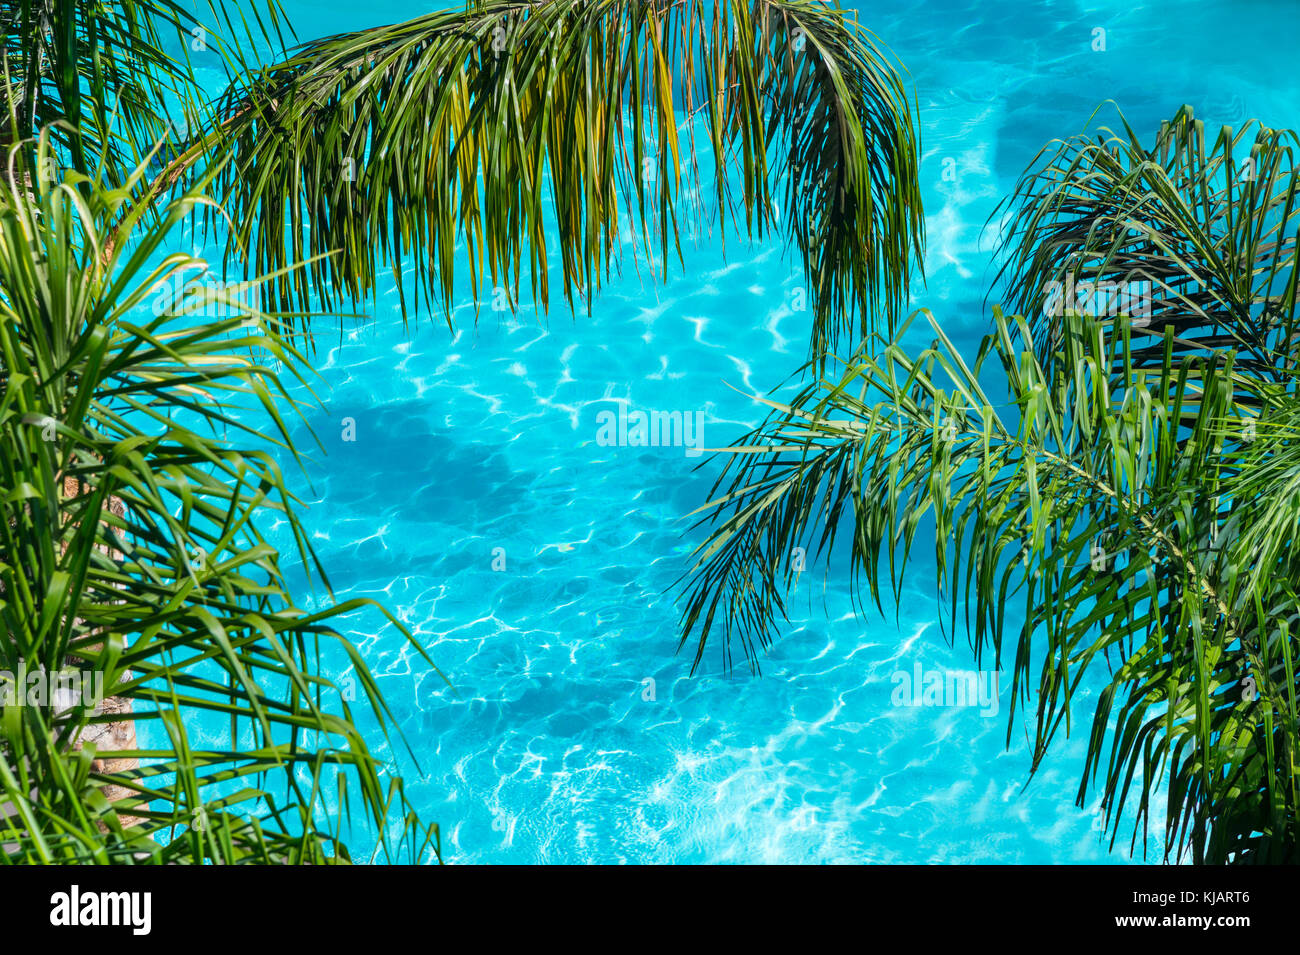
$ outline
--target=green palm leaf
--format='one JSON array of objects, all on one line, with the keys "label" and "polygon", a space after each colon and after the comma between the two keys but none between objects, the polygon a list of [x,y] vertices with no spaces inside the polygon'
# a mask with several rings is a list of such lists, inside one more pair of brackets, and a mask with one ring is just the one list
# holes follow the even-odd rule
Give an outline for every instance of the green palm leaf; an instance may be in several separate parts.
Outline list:
[{"label": "green palm leaf", "polygon": [[[1084,675],[1111,674],[1094,710],[1078,803],[1095,784],[1113,836],[1130,808],[1136,841],[1164,787],[1165,854],[1200,861],[1294,861],[1300,852],[1296,709],[1297,567],[1289,546],[1300,514],[1295,479],[1300,404],[1293,393],[1273,396],[1265,421],[1249,437],[1236,410],[1232,356],[1165,361],[1158,370],[1137,367],[1126,329],[1078,315],[1064,318],[1057,361],[1076,373],[1061,377],[1016,343],[1030,339],[1028,323],[995,312],[996,328],[971,369],[932,318],[935,345],[913,357],[894,340],[881,339],[852,356],[840,378],[811,384],[758,430],[728,454],[715,499],[703,509],[712,529],[688,581],[683,640],[697,630],[697,665],[712,633],[721,629],[727,663],[737,634],[747,655],[771,640],[784,613],[782,594],[797,584],[796,547],[829,557],[837,533],[848,534],[850,569],[880,607],[882,582],[893,583],[895,601],[920,533],[933,529],[938,588],[950,601],[948,626],[968,632],[977,657],[1014,673],[1008,743],[1018,707],[1033,710],[1032,773],[1063,725],[1069,733]],[[980,383],[992,356],[1009,385],[1010,404],[994,402]],[[1262,496],[1261,475],[1287,477]],[[1272,522],[1268,533],[1240,530],[1257,527],[1262,510]]]},{"label": "green palm leaf", "polygon": [[[392,717],[358,651],[329,626],[332,620],[368,602],[355,600],[307,612],[292,599],[277,552],[258,529],[271,517],[288,523],[309,574],[316,565],[284,478],[259,433],[270,422],[270,440],[295,453],[279,410],[282,385],[271,361],[301,379],[302,357],[281,339],[279,318],[243,304],[239,289],[210,293],[191,282],[173,310],[151,319],[147,306],[159,286],[207,264],[183,253],[163,254],[171,229],[207,199],[186,194],[149,219],[141,168],[122,190],[108,190],[73,173],[56,185],[41,182],[37,195],[11,186],[0,205],[0,672],[69,670],[88,679],[99,674],[112,707],[94,699],[6,706],[0,731],[0,859],[11,862],[325,862],[349,858],[340,827],[351,816],[349,786],[384,852],[393,846],[390,824],[416,859],[437,846],[437,830],[419,821],[364,740],[349,703],[321,669],[321,656],[332,644],[353,666],[370,712],[387,739]],[[121,720],[125,708],[139,733],[154,725],[165,746],[127,748],[101,763],[96,756],[97,727]],[[224,743],[195,743],[198,726],[226,728]],[[225,318],[210,318],[214,296]],[[256,409],[255,424],[237,411]]]},{"label": "green palm leaf", "polygon": [[[525,276],[535,300],[548,305],[550,257],[559,257],[566,300],[592,295],[621,256],[626,238],[664,270],[681,254],[680,233],[685,220],[697,227],[743,220],[747,236],[779,232],[793,242],[810,277],[814,313],[813,353],[822,356],[843,332],[859,337],[902,308],[922,235],[915,119],[898,69],[872,38],[836,7],[806,0],[759,0],[721,4],[568,0],[528,3],[492,1],[403,23],[315,41],[287,60],[236,84],[219,110],[223,122],[192,153],[234,158],[218,174],[224,204],[238,225],[229,235],[229,252],[265,273],[330,252],[308,269],[283,275],[275,282],[281,308],[306,310],[316,294],[357,299],[374,293],[380,263],[392,266],[404,309],[436,298],[449,312],[456,292],[455,266],[461,245],[468,254],[471,297],[506,296],[518,304]],[[417,262],[415,302],[410,304],[398,268],[405,255]]]},{"label": "green palm leaf", "polygon": [[165,0],[0,0],[0,21],[4,27],[4,95],[0,110],[6,144],[22,142],[32,149],[37,133],[46,130],[57,148],[45,158],[88,175],[101,165],[104,178],[119,185],[158,141],[170,138],[179,145],[189,128],[200,129],[212,120],[194,73],[193,51],[210,49],[231,76],[253,67],[243,48],[260,44],[284,45],[282,13],[277,0],[268,0],[264,5],[206,0],[206,17],[197,13],[197,5]]},{"label": "green palm leaf", "polygon": [[[1300,415],[1295,362],[1297,185],[1289,131],[1225,130],[1207,153],[1202,127],[1184,108],[1145,150],[1132,130],[1055,144],[1010,198],[1003,271],[1013,304],[1031,317],[1006,318],[998,308],[973,370],[933,318],[934,343],[916,355],[901,345],[903,331],[864,342],[837,378],[818,378],[785,404],[769,401],[773,416],[729,453],[701,521],[712,528],[686,581],[682,644],[695,634],[695,664],[719,630],[727,666],[734,637],[750,660],[773,639],[785,614],[784,595],[798,583],[797,547],[829,557],[838,535],[845,534],[854,585],[883,607],[882,588],[892,584],[896,601],[919,535],[933,533],[938,588],[949,600],[947,627],[967,632],[977,656],[1013,666],[1013,707],[1034,710],[1033,771],[1062,727],[1071,732],[1083,680],[1110,674],[1093,710],[1078,804],[1095,788],[1113,841],[1126,817],[1145,848],[1148,823],[1162,817],[1165,857],[1203,862],[1275,862],[1300,858],[1300,769],[1296,702],[1300,569],[1292,552],[1300,509]],[[1149,298],[1137,301],[1060,300],[1062,290],[1089,284],[1114,289],[1149,281]],[[1009,402],[985,391],[990,379],[1006,381]]]},{"label": "green palm leaf", "polygon": [[1048,145],[993,216],[1003,218],[1001,281],[1010,310],[1030,317],[1040,355],[1053,367],[1055,319],[1063,308],[1082,309],[1109,321],[1127,321],[1133,328],[1133,361],[1140,367],[1159,367],[1164,360],[1165,331],[1172,329],[1175,356],[1203,355],[1216,348],[1235,350],[1240,401],[1258,405],[1257,390],[1294,374],[1300,364],[1300,336],[1297,324],[1297,242],[1300,235],[1300,174],[1294,150],[1300,140],[1294,131],[1269,129],[1252,120],[1235,131],[1225,126],[1213,139],[1186,105],[1160,129],[1149,148],[1120,114],[1118,132],[1105,127]]}]

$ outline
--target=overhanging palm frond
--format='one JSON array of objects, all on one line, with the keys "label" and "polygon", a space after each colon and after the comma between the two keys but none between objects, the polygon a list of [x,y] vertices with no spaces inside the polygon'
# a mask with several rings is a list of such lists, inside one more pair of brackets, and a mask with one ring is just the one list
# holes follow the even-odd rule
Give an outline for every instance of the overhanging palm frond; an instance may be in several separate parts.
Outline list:
[{"label": "overhanging palm frond", "polygon": [[249,269],[268,272],[315,255],[335,254],[276,283],[281,307],[307,309],[315,296],[360,298],[373,293],[381,261],[397,271],[404,255],[417,262],[416,300],[453,301],[458,244],[468,249],[471,296],[507,294],[517,303],[526,271],[535,300],[548,304],[551,243],[557,241],[566,300],[596,292],[628,237],[648,253],[657,248],[658,269],[680,256],[681,221],[712,222],[704,203],[710,192],[720,226],[741,218],[749,236],[777,230],[794,241],[810,279],[815,325],[811,350],[821,357],[844,332],[858,340],[884,317],[902,313],[922,234],[915,116],[897,66],[839,7],[806,0],[760,0],[707,4],[694,0],[550,0],[534,3],[492,1],[311,43],[293,57],[234,88],[221,108],[222,124],[194,151],[234,157],[219,173],[224,203],[239,226],[229,236],[231,255],[248,255]]},{"label": "overhanging palm frond", "polygon": [[[386,736],[392,717],[358,651],[330,627],[332,620],[369,602],[353,601],[307,612],[293,602],[277,552],[259,530],[269,518],[288,523],[309,573],[316,565],[283,477],[259,431],[293,452],[276,398],[283,390],[272,360],[301,378],[302,358],[281,340],[277,318],[250,305],[246,289],[214,290],[192,279],[206,264],[184,253],[164,254],[170,230],[205,199],[185,195],[152,219],[139,198],[151,199],[137,169],[126,190],[108,191],[72,173],[60,184],[6,188],[0,202],[0,669],[9,678],[0,738],[0,862],[328,862],[348,859],[343,827],[353,798],[386,852],[396,831],[415,858],[437,849],[437,831],[410,812],[399,780],[385,780],[347,701],[320,665],[328,646],[349,662],[373,718]],[[94,727],[121,720],[123,703],[141,736],[148,726],[159,742],[113,753],[113,763],[96,762]],[[44,697],[21,702],[20,672],[75,675],[84,693],[70,703]],[[156,318],[148,315],[162,282],[185,288]],[[89,684],[118,702],[111,710],[83,690]],[[235,412],[244,405],[260,413],[254,423]]]},{"label": "overhanging palm frond", "polygon": [[109,180],[118,185],[157,141],[168,139],[179,144],[186,136],[176,134],[176,125],[201,128],[208,119],[193,71],[192,50],[210,49],[231,75],[251,67],[243,46],[259,42],[284,46],[279,0],[258,0],[253,4],[206,0],[206,17],[199,14],[198,5],[165,0],[0,0],[0,18],[5,30],[3,57],[5,77],[0,113],[5,145],[34,141],[38,131],[47,131],[57,148],[47,159],[66,162],[85,175],[102,165]]},{"label": "overhanging palm frond", "polygon": [[1300,369],[1300,327],[1297,323],[1297,244],[1300,239],[1300,168],[1296,163],[1297,133],[1248,122],[1235,132],[1225,126],[1213,140],[1186,105],[1162,126],[1148,149],[1121,114],[1118,132],[1106,127],[1046,146],[993,216],[1003,222],[1000,281],[1009,310],[1030,317],[1040,357],[1054,369],[1069,371],[1052,356],[1061,312],[1080,309],[1109,322],[1124,321],[1133,326],[1133,362],[1139,367],[1159,367],[1164,361],[1166,331],[1172,329],[1174,356],[1204,355],[1215,348],[1236,351],[1239,402],[1257,406],[1261,400],[1254,382],[1266,387]]},{"label": "overhanging palm frond", "polygon": [[[784,594],[797,583],[796,547],[828,556],[836,534],[849,534],[851,571],[880,606],[883,582],[899,590],[921,529],[934,527],[938,590],[950,599],[950,625],[967,631],[978,656],[1014,666],[1012,725],[1018,705],[1035,710],[1034,770],[1062,725],[1070,727],[1081,681],[1104,667],[1111,676],[1093,715],[1079,803],[1095,785],[1114,839],[1126,810],[1132,810],[1134,837],[1163,808],[1165,855],[1211,862],[1300,859],[1296,705],[1299,602],[1292,544],[1300,512],[1295,482],[1300,407],[1293,391],[1269,393],[1265,418],[1241,418],[1232,354],[1172,360],[1173,328],[1166,330],[1167,356],[1159,367],[1138,367],[1126,328],[1082,315],[1063,316],[1052,361],[1072,374],[1059,375],[1029,349],[1030,326],[995,309],[995,327],[972,370],[933,319],[935,344],[914,359],[892,339],[879,339],[853,356],[839,380],[815,382],[792,400],[730,454],[705,520],[713,526],[688,584],[683,642],[698,629],[697,664],[712,632],[722,630],[725,650],[738,633],[748,654],[775,635]],[[1010,403],[998,404],[981,385],[983,365],[994,356],[1009,385]],[[1285,477],[1260,497],[1260,474]],[[1267,513],[1270,531],[1250,530]]]}]

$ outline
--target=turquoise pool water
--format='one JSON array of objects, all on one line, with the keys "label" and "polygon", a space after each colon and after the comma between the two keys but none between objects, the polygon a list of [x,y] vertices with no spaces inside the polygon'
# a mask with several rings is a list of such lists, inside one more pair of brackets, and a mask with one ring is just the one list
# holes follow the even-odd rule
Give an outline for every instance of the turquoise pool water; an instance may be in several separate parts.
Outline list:
[{"label": "turquoise pool water", "polygon": [[[1083,739],[1064,740],[1026,790],[1028,759],[1020,726],[1006,748],[1008,687],[1002,687],[997,708],[893,706],[898,673],[976,669],[962,638],[950,649],[939,632],[931,565],[917,563],[898,615],[855,616],[842,567],[805,579],[791,621],[758,676],[722,672],[716,648],[695,677],[675,650],[677,610],[670,588],[699,538],[682,518],[705,500],[714,470],[677,448],[606,447],[598,441],[599,413],[618,408],[702,413],[704,446],[722,446],[761,419],[761,407],[724,385],[763,392],[783,381],[805,356],[808,318],[786,304],[798,281],[781,246],[702,242],[663,284],[644,281],[630,269],[598,298],[591,316],[484,313],[476,329],[467,302],[454,335],[433,315],[404,332],[392,288],[379,296],[370,322],[321,339],[318,363],[326,381],[325,409],[308,415],[325,448],[309,468],[305,519],[341,597],[370,596],[384,603],[411,628],[459,690],[456,697],[375,614],[356,615],[346,629],[379,677],[424,773],[394,755],[425,818],[441,822],[445,857],[451,862],[1124,862],[1126,845],[1108,853],[1092,807],[1074,807]],[[980,234],[995,204],[1044,142],[1077,132],[1101,100],[1114,97],[1137,129],[1149,131],[1185,101],[1215,125],[1256,117],[1273,126],[1300,126],[1300,95],[1294,82],[1297,3],[912,3],[862,6],[861,18],[908,66],[920,105],[927,226],[926,287],[918,296],[972,350],[985,329],[990,253]],[[427,3],[289,3],[288,9],[303,38],[416,16]],[[1092,50],[1095,28],[1106,30],[1106,51]],[[355,424],[355,441],[342,440],[347,418]]]}]

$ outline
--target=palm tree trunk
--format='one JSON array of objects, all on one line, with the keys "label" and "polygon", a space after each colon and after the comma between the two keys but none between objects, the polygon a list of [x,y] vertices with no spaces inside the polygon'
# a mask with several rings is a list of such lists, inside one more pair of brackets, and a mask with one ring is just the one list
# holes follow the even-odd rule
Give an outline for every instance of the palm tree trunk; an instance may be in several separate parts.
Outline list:
[{"label": "palm tree trunk", "polygon": [[[123,718],[109,722],[89,724],[81,733],[76,744],[79,748],[87,744],[94,744],[98,754],[108,754],[117,751],[136,749],[137,742],[130,698],[110,697],[99,702],[94,711],[96,715],[113,714]],[[102,773],[116,773],[138,768],[138,759],[134,757],[116,758],[106,755],[102,755],[92,762],[92,771]],[[89,490],[78,478],[65,476],[62,483],[64,500],[74,499]],[[132,791],[122,786],[110,785],[103,788],[102,793],[109,802],[115,802],[130,796]],[[110,497],[108,507],[113,513],[121,517],[126,512],[123,502],[115,497]],[[137,817],[118,815],[123,826],[136,825],[142,820]],[[107,547],[106,552],[115,560],[120,560],[124,555]]]}]

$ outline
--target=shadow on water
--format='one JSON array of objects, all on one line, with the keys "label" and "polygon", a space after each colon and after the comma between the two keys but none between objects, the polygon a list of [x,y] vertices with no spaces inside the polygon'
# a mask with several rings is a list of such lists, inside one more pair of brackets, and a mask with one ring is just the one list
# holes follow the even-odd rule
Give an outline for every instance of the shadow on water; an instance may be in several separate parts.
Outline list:
[{"label": "shadow on water", "polygon": [[500,447],[485,442],[461,442],[449,437],[455,430],[434,423],[443,414],[429,402],[407,401],[373,407],[344,407],[308,412],[306,424],[291,432],[296,445],[311,458],[306,469],[311,488],[304,487],[305,499],[314,505],[337,506],[358,517],[393,516],[405,522],[436,522],[480,529],[526,507],[530,489],[538,478],[537,472],[517,469]]}]

